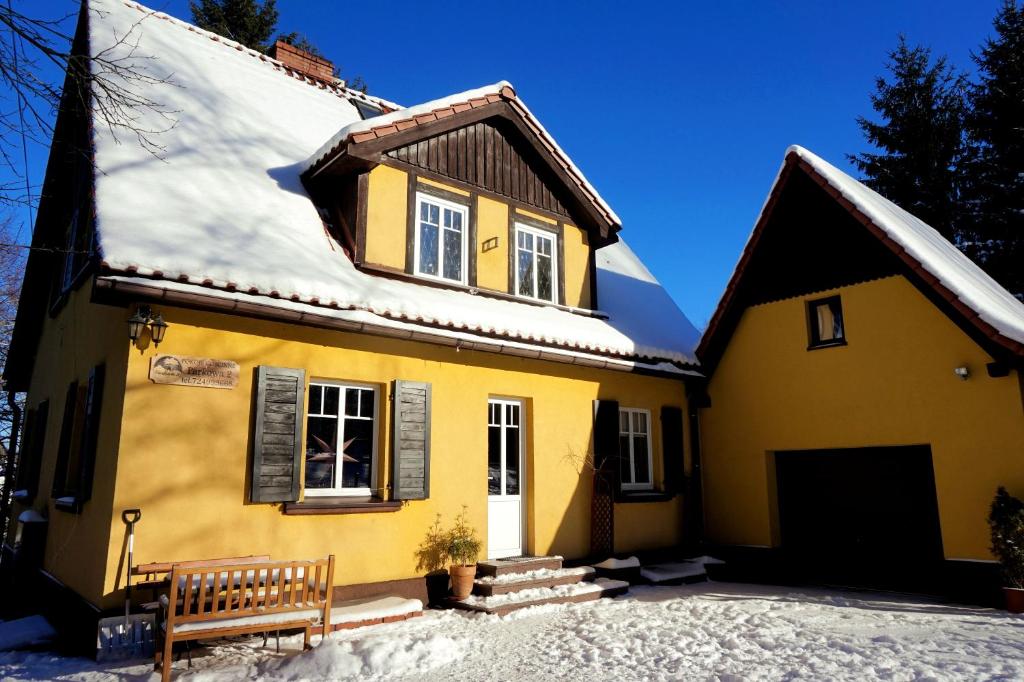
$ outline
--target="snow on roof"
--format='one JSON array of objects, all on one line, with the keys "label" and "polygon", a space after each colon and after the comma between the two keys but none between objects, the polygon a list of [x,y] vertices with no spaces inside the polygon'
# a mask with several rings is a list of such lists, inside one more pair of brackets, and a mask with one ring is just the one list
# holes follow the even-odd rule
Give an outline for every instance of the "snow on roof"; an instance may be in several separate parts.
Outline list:
[{"label": "snow on roof", "polygon": [[1019,343],[1024,343],[1024,305],[937,231],[916,217],[806,149],[795,144],[787,149],[786,155],[794,154],[811,166],[818,174],[901,247],[929,273],[935,277],[964,304],[1002,335]]},{"label": "snow on roof", "polygon": [[[104,266],[110,271],[167,280],[211,294],[214,289],[262,297],[267,305],[284,307],[297,303],[351,311],[410,324],[420,323],[461,333],[481,332],[529,344],[551,345],[587,353],[695,364],[693,334],[677,336],[669,331],[693,327],[625,245],[599,250],[598,301],[609,320],[551,307],[506,301],[366,274],[357,269],[327,233],[299,178],[311,155],[343,128],[362,119],[346,94],[292,75],[272,59],[138,5],[117,0],[90,0],[90,44],[95,54],[129,33],[133,39],[114,48],[114,53],[133,61],[136,68],[173,84],[131,82],[130,86],[174,113],[178,124],[154,138],[165,149],[158,159],[132,140],[119,141],[102,124],[94,127],[97,235]],[[140,112],[139,128],[163,129],[167,124],[157,113]]]}]

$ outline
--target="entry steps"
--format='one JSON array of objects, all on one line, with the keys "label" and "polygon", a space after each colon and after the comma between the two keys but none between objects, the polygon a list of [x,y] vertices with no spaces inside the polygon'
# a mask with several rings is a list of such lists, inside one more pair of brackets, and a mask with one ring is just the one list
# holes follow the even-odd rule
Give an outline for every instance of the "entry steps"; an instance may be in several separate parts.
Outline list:
[{"label": "entry steps", "polygon": [[548,556],[491,560],[479,563],[472,593],[466,600],[451,600],[450,605],[457,609],[501,615],[520,609],[543,604],[579,603],[624,594],[629,590],[629,582],[599,577],[592,567],[562,568],[562,556]]}]

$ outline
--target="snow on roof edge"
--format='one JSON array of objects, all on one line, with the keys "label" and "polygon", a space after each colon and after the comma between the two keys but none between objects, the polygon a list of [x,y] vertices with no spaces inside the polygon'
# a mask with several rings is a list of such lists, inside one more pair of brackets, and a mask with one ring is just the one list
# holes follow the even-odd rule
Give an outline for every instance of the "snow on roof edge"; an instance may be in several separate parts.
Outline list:
[{"label": "snow on roof edge", "polygon": [[[497,346],[538,352],[540,360],[545,355],[556,355],[602,362],[614,368],[640,368],[673,374],[699,377],[704,375],[698,370],[691,368],[700,366],[694,361],[683,363],[666,358],[637,355],[636,357],[650,357],[651,362],[620,356],[589,352],[562,347],[543,345],[510,339],[493,339],[471,331],[462,331],[418,324],[413,321],[392,319],[367,310],[330,308],[303,302],[236,291],[226,291],[198,284],[127,274],[105,274],[97,279],[119,286],[123,285],[160,291],[234,302],[244,305],[281,309],[297,315],[297,320],[306,315],[331,318],[358,325],[393,329],[423,336],[435,336],[454,340],[479,343],[483,346]],[[576,363],[585,366],[593,366],[586,363]],[[687,369],[678,365],[686,363]]]},{"label": "snow on roof edge", "polygon": [[794,154],[807,163],[830,185],[882,230],[963,303],[1000,334],[1009,340],[1024,344],[1024,305],[979,266],[932,227],[912,214],[803,147],[793,144],[786,150],[786,156]]}]

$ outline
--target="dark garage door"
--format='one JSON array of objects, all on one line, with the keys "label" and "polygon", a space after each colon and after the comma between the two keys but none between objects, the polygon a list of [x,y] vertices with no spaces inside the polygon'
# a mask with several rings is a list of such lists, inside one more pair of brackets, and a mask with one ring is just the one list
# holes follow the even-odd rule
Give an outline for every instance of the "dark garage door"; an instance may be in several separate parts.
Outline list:
[{"label": "dark garage door", "polygon": [[784,556],[804,577],[837,583],[880,587],[925,589],[936,577],[943,555],[930,447],[910,446],[779,452],[775,454],[781,539]]}]

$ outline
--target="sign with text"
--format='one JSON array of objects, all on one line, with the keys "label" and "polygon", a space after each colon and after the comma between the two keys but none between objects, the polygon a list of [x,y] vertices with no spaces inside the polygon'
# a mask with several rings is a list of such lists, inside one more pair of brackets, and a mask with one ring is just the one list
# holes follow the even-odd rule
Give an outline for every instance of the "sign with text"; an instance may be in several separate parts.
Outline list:
[{"label": "sign with text", "polygon": [[154,383],[161,384],[190,386],[225,389],[232,389],[237,386],[239,379],[239,366],[235,361],[206,358],[161,354],[152,358],[149,376]]}]

